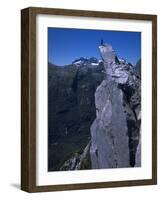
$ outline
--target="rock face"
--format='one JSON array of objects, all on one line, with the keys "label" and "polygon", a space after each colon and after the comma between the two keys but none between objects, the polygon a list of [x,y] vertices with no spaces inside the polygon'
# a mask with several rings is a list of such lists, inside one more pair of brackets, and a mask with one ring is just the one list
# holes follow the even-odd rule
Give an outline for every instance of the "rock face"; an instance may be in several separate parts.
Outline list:
[{"label": "rock face", "polygon": [[140,141],[137,147],[136,157],[136,161],[135,165],[136,167],[140,167],[141,165],[141,141]]},{"label": "rock face", "polygon": [[99,47],[104,66],[104,70],[105,78],[102,82],[97,88],[95,94],[96,118],[93,123],[91,127],[91,146],[90,151],[92,167],[93,169],[110,168],[132,167],[136,166],[136,150],[138,153],[137,157],[140,161],[137,161],[137,166],[141,165],[141,160],[139,156],[141,157],[141,153],[140,150],[137,151],[137,147],[139,142],[140,134],[140,129],[141,115],[140,111],[141,107],[140,82],[140,77],[132,65],[122,61],[120,62],[111,46],[107,44],[104,44]]},{"label": "rock face", "polygon": [[99,63],[96,59],[93,58],[87,59],[82,58],[75,61],[70,65],[62,67],[53,65],[49,63],[48,68],[48,171],[57,171],[61,169],[67,170],[67,168],[60,168],[64,165],[65,161],[69,160],[75,156],[75,154],[81,155],[86,147],[90,140],[90,127],[92,123],[96,116],[96,112],[94,94],[97,87],[102,81],[105,75],[101,72],[103,69],[103,63]]},{"label": "rock face", "polygon": [[140,76],[141,74],[141,59],[139,59],[136,64],[135,67],[139,74]]},{"label": "rock face", "polygon": [[73,157],[66,161],[65,162],[61,167],[60,169],[61,171],[68,170],[76,170],[87,169],[91,169],[90,155],[89,152],[90,146],[90,142],[89,142],[82,153],[81,154],[77,153],[75,153],[75,155]]}]

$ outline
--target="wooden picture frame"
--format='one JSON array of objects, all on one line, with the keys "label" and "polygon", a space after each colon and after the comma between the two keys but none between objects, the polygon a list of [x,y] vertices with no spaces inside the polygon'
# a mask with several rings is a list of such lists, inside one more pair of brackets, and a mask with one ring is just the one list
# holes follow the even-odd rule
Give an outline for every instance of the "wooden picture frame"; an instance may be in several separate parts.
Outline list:
[{"label": "wooden picture frame", "polygon": [[[94,11],[72,10],[59,9],[49,8],[42,8],[30,7],[22,10],[21,13],[21,189],[28,192],[39,192],[52,191],[67,190],[88,189],[101,188],[118,187],[129,186],[148,185],[152,185],[157,184],[157,16],[155,15],[140,14],[122,13],[104,12]],[[152,92],[152,152],[152,177],[148,179],[132,180],[111,181],[103,182],[92,182],[64,184],[43,185],[39,186],[36,183],[37,170],[36,169],[36,143],[37,139],[36,130],[36,100],[37,96],[36,85],[37,72],[36,67],[36,54],[37,56],[36,47],[36,25],[36,19],[38,15],[43,15],[50,16],[54,15],[63,17],[67,16],[91,18],[99,18],[104,20],[108,19],[123,20],[147,21],[152,23]]]}]

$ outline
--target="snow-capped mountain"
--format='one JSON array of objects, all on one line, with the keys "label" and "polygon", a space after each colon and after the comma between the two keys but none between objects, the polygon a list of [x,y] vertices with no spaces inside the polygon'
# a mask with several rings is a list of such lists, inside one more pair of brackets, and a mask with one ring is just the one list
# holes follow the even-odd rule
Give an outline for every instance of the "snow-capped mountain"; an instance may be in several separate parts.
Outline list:
[{"label": "snow-capped mountain", "polygon": [[93,57],[89,58],[80,57],[80,58],[73,61],[72,64],[78,66],[84,66],[89,65],[94,66],[98,66],[100,62],[97,58]]}]

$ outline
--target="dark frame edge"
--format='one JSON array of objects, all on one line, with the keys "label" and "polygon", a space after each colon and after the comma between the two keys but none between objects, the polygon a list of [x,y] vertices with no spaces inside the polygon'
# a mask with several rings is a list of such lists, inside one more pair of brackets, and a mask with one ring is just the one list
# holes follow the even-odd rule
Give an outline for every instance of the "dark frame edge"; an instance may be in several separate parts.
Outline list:
[{"label": "dark frame edge", "polygon": [[29,155],[28,151],[29,147],[29,139],[27,135],[28,135],[29,129],[29,107],[28,103],[29,91],[29,68],[28,70],[29,62],[29,43],[28,45],[29,37],[29,9],[24,9],[22,10],[21,11],[21,189],[25,191],[29,191],[29,159]]},{"label": "dark frame edge", "polygon": [[35,38],[36,30],[35,16],[31,12],[31,8],[26,8],[21,10],[21,190],[29,192],[33,191],[36,185],[36,128],[36,73],[36,60],[36,36]]},{"label": "dark frame edge", "polygon": [[157,184],[157,15],[154,15],[152,21],[152,135],[153,133],[152,142],[152,177],[154,184]]},{"label": "dark frame edge", "polygon": [[39,7],[28,7],[23,10],[28,9],[29,9],[31,13],[38,14],[58,15],[69,16],[87,17],[96,17],[105,18],[122,19],[139,20],[148,20],[152,21],[156,15],[152,14],[148,14],[132,13],[113,12],[105,11],[98,11],[88,10],[70,9],[57,8]]},{"label": "dark frame edge", "polygon": [[75,184],[57,185],[51,185],[37,186],[33,187],[30,191],[27,191],[31,193],[44,192],[51,192],[60,191],[77,190],[81,190],[94,189],[109,188],[128,187],[141,186],[156,185],[155,181],[152,179],[149,179],[145,180],[141,180],[121,181],[107,182],[103,182],[87,183]]}]

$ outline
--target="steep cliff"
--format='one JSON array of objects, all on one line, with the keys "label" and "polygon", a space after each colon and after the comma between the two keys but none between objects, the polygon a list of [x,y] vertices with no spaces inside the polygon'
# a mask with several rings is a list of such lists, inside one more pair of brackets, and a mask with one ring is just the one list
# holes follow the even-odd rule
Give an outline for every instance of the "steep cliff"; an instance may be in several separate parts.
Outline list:
[{"label": "steep cliff", "polygon": [[[105,78],[102,82],[97,88],[95,94],[96,118],[93,123],[91,127],[91,145],[90,150],[92,169],[111,168],[132,167],[141,165],[141,151],[140,147],[137,148],[139,142],[140,136],[140,131],[141,115],[140,111],[141,107],[141,94],[140,77],[137,72],[132,65],[124,60],[119,61],[115,52],[111,46],[107,44],[103,44],[99,47],[101,56],[103,61]],[[136,151],[137,153],[137,160],[136,157]]]},{"label": "steep cliff", "polygon": [[[65,170],[69,170],[69,166],[70,162],[75,155],[81,155],[86,147],[90,140],[90,127],[92,123],[96,116],[94,94],[97,87],[101,82],[104,78],[104,74],[100,72],[103,70],[103,63],[99,62],[97,59],[93,58],[88,59],[84,58],[81,58],[74,61],[73,60],[73,64],[61,67],[49,63],[48,68],[48,170],[50,171]],[[65,165],[64,163],[68,160],[70,160]]]},{"label": "steep cliff", "polygon": [[136,64],[135,67],[141,77],[141,59],[139,59]]}]

